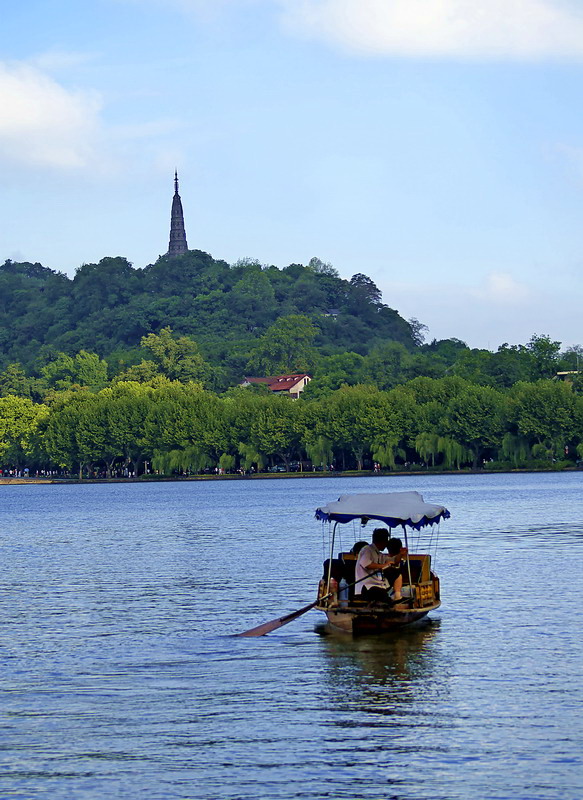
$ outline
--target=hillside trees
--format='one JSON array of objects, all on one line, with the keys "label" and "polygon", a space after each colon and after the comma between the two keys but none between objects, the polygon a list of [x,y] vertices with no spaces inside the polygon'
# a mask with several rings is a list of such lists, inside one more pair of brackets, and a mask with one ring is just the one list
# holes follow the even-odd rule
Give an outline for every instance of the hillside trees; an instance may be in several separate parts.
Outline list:
[{"label": "hillside trees", "polygon": [[254,331],[258,326],[262,328],[272,321],[277,312],[277,306],[274,289],[268,277],[262,270],[259,264],[252,262],[246,266],[240,279],[234,285],[232,290],[227,296],[225,300],[227,308],[234,315],[249,321],[247,327]]},{"label": "hillside trees", "polygon": [[[572,385],[551,380],[558,370],[578,371],[582,350],[576,347],[560,353],[560,344],[546,335],[534,335],[526,345],[501,345],[496,352],[470,348],[456,338],[422,344],[423,323],[406,320],[384,303],[378,287],[363,272],[343,281],[333,266],[315,258],[307,265],[291,264],[282,269],[245,258],[231,265],[199,250],[180,257],[164,257],[140,271],[120,256],[81,266],[72,280],[39,264],[6,262],[0,266],[0,399],[8,399],[6,415],[16,400],[27,400],[40,413],[30,438],[4,448],[5,459],[41,458],[39,447],[45,446],[44,460],[78,470],[102,463],[110,473],[122,464],[139,472],[150,459],[188,471],[218,464],[261,464],[308,455],[315,461],[363,468],[371,457],[387,466],[418,458],[444,468],[499,456],[518,464],[535,453],[554,460],[581,447],[582,375],[571,374]],[[309,371],[314,377],[297,405],[267,393],[234,389],[246,372],[263,375]],[[31,406],[21,407],[24,428]]]},{"label": "hillside trees", "polygon": [[139,289],[141,273],[133,269],[128,260],[121,257],[105,257],[97,264],[84,264],[76,270],[72,283],[72,316],[74,320],[85,319],[95,313],[101,313],[104,309],[127,305],[130,300]]},{"label": "hillside trees", "polygon": [[315,258],[308,265],[292,264],[282,269],[245,259],[230,265],[196,249],[180,257],[164,256],[142,270],[136,269],[123,257],[110,257],[79,267],[73,279],[37,264],[8,262],[0,266],[0,369],[20,361],[28,375],[35,367],[37,352],[46,345],[73,358],[80,350],[93,352],[112,365],[131,362],[131,352],[147,334],[159,335],[164,328],[170,327],[179,336],[192,336],[213,368],[222,372],[221,383],[233,378],[232,369],[244,368],[255,348],[264,348],[261,338],[278,319],[298,315],[306,316],[318,331],[312,344],[317,354],[339,354],[346,350],[366,354],[373,344],[393,339],[414,349],[416,340],[410,324],[380,302],[380,291],[362,272],[349,281],[341,279],[333,266]]},{"label": "hillside trees", "polygon": [[35,398],[37,386],[37,382],[33,379],[27,376],[21,364],[17,363],[7,364],[6,369],[0,373],[0,397],[9,395],[13,395],[30,399]]},{"label": "hillside trees", "polygon": [[182,382],[197,381],[203,382],[209,379],[211,370],[201,354],[195,341],[185,336],[175,337],[170,327],[165,327],[157,334],[151,333],[142,338],[140,345],[151,353],[152,359],[160,374],[166,376],[169,380]]},{"label": "hillside trees", "polygon": [[316,360],[316,354],[313,343],[318,331],[309,318],[304,315],[295,314],[279,318],[263,335],[252,352],[248,365],[249,373],[267,376],[282,373],[306,372],[311,370]]},{"label": "hillside trees", "polygon": [[91,389],[101,389],[108,383],[107,363],[96,354],[82,350],[73,357],[60,353],[52,360],[47,363],[41,370],[42,378],[47,389],[53,389],[62,390],[70,388],[75,384],[82,387],[87,387]]}]

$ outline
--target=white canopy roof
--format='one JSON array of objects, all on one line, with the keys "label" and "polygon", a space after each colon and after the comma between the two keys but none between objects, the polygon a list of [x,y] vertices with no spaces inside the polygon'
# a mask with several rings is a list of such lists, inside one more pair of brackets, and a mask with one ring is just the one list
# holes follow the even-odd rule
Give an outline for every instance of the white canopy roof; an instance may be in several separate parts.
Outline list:
[{"label": "white canopy roof", "polygon": [[343,495],[338,500],[320,508],[316,509],[316,517],[321,520],[345,523],[358,518],[365,520],[370,519],[376,519],[383,522],[391,528],[403,525],[407,525],[418,530],[427,525],[431,525],[450,517],[450,513],[444,506],[425,503],[421,494],[415,491],[390,493]]}]

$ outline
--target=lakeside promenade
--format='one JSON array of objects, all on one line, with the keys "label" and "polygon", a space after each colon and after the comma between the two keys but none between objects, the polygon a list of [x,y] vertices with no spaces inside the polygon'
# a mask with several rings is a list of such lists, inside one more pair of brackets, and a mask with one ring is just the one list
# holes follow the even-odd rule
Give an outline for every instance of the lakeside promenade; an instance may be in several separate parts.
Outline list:
[{"label": "lakeside promenade", "polygon": [[280,480],[322,478],[342,478],[407,476],[412,478],[429,476],[518,474],[539,473],[570,473],[583,471],[583,464],[576,466],[558,469],[551,468],[499,470],[486,469],[439,470],[387,471],[362,470],[323,472],[314,471],[279,473],[257,473],[250,475],[235,474],[178,476],[153,476],[98,478],[74,478],[0,477],[0,485],[49,484],[90,484],[127,483],[145,483],[201,481]]}]

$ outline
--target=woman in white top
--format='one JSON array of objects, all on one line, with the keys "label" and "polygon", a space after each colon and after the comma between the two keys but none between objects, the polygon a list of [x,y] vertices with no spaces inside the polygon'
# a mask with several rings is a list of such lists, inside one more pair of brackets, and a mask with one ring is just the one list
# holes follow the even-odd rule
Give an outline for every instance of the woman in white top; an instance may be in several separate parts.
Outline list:
[{"label": "woman in white top", "polygon": [[[355,595],[372,602],[379,602],[383,603],[396,602],[402,599],[401,590],[403,581],[400,569],[401,560],[406,552],[401,540],[397,538],[391,539],[388,529],[378,528],[373,531],[371,544],[363,547],[358,556],[355,572]],[[393,595],[390,600],[388,592],[393,587]],[[388,554],[381,552],[388,548]]]}]

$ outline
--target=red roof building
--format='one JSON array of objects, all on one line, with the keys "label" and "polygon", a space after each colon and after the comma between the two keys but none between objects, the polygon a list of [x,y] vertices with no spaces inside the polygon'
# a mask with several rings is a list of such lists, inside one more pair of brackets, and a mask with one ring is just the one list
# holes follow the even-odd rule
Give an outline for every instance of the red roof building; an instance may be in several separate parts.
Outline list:
[{"label": "red roof building", "polygon": [[245,377],[241,385],[246,386],[253,384],[265,384],[272,392],[276,393],[289,394],[292,398],[297,399],[311,379],[310,375],[306,373],[296,373],[271,377]]}]

